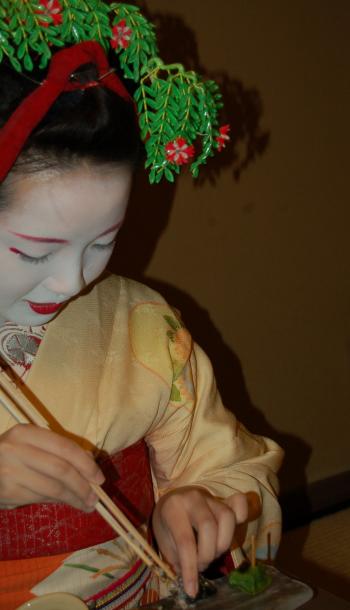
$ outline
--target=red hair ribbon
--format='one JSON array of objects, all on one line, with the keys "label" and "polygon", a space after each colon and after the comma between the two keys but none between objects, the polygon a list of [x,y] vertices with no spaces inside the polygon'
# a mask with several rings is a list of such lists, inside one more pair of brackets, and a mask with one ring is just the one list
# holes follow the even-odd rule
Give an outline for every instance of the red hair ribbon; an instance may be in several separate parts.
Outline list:
[{"label": "red hair ribbon", "polygon": [[88,85],[69,82],[70,77],[79,66],[89,63],[94,63],[98,70],[100,80],[98,84],[113,91],[120,97],[131,102],[132,98],[119,78],[110,68],[107,58],[100,44],[94,41],[86,41],[60,51],[53,56],[46,79],[30,94],[20,104],[0,131],[0,182],[2,182],[15,162],[29,136],[45,115],[61,93],[79,88],[85,89]]}]

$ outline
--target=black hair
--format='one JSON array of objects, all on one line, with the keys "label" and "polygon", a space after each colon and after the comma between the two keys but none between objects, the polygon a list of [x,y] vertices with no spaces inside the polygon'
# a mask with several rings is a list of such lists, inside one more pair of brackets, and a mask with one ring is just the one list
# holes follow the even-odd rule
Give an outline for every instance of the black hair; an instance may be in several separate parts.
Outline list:
[{"label": "black hair", "polygon": [[[97,165],[105,164],[127,164],[134,168],[142,155],[142,147],[133,100],[126,101],[104,86],[95,86],[62,93],[55,102],[47,114],[29,137],[11,172],[16,173],[30,173],[52,168],[67,169],[85,160]],[[3,126],[22,100],[34,90],[45,77],[39,72],[20,74],[7,65],[0,65],[0,128]],[[98,77],[96,67],[92,64],[87,64],[78,69],[71,78],[83,84],[93,81]],[[4,150],[0,154],[7,154]]]}]

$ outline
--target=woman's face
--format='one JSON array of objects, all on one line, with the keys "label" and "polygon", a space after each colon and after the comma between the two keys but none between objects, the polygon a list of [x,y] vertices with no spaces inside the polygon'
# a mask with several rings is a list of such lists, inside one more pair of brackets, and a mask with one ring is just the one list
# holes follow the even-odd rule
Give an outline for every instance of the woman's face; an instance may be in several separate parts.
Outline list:
[{"label": "woman's face", "polygon": [[44,172],[16,179],[9,187],[11,202],[0,214],[0,325],[8,320],[23,325],[35,326],[44,324],[51,320],[63,305],[99,276],[106,266],[111,255],[117,234],[125,215],[131,184],[131,171],[128,167],[104,168],[84,166],[59,174]]}]

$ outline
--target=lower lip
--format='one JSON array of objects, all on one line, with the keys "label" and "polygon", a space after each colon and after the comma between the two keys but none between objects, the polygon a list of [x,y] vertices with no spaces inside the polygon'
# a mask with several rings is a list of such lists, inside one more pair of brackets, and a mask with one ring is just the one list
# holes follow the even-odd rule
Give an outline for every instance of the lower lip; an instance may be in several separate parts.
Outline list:
[{"label": "lower lip", "polygon": [[31,309],[36,313],[42,315],[46,315],[54,313],[58,311],[64,304],[64,302],[62,303],[35,303],[28,301],[28,304]]}]

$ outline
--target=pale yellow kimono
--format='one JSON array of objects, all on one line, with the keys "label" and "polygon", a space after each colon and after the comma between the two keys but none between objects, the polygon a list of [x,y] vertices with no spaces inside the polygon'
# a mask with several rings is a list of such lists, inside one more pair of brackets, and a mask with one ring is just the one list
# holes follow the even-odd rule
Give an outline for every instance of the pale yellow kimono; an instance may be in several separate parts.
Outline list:
[{"label": "pale yellow kimono", "polygon": [[[176,487],[195,484],[222,498],[228,497],[236,491],[258,493],[263,509],[261,517],[249,525],[248,532],[257,534],[257,555],[262,557],[275,552],[279,543],[281,523],[279,506],[276,499],[277,485],[276,473],[281,463],[282,451],[274,441],[250,434],[221,403],[209,360],[200,348],[195,345],[176,314],[157,293],[138,283],[117,276],[107,276],[84,295],[71,302],[49,325],[25,383],[60,424],[86,447],[93,446],[113,454],[144,438],[148,446],[156,499],[167,491]],[[11,415],[0,414],[0,433],[14,424]]]}]

